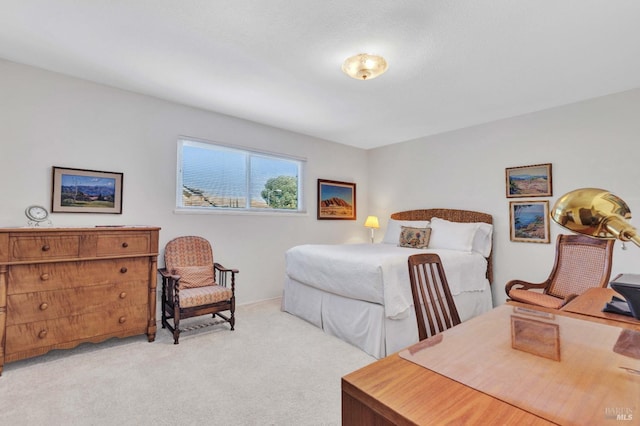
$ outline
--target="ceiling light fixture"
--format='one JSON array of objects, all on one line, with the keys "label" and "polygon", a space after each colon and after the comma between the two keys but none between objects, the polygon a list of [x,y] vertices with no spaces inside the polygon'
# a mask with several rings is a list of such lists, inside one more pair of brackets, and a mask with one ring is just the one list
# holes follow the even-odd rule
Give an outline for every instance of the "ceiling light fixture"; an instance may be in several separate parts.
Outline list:
[{"label": "ceiling light fixture", "polygon": [[388,66],[386,61],[383,57],[376,55],[361,53],[348,58],[344,62],[342,66],[342,71],[354,79],[363,80],[372,79],[382,74],[387,70]]}]

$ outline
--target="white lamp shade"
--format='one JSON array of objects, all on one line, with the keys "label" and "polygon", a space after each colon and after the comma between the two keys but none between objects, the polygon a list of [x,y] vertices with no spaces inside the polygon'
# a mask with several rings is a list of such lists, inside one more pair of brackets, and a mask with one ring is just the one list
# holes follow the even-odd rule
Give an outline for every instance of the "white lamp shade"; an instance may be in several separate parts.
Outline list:
[{"label": "white lamp shade", "polygon": [[365,227],[378,229],[380,227],[379,224],[378,218],[375,216],[368,216],[366,220],[364,225]]}]

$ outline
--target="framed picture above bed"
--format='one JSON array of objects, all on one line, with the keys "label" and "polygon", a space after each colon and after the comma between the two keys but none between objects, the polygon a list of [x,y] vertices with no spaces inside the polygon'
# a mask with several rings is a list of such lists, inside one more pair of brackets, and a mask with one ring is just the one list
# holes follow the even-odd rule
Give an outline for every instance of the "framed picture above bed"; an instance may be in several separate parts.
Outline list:
[{"label": "framed picture above bed", "polygon": [[549,214],[549,201],[513,201],[509,203],[510,205],[510,241],[519,242],[546,243],[550,243]]},{"label": "framed picture above bed", "polygon": [[526,166],[506,168],[505,172],[506,176],[506,198],[531,197],[541,197],[552,196],[552,178],[551,163]]},{"label": "framed picture above bed", "polygon": [[317,220],[356,220],[356,184],[352,183],[318,179]]}]

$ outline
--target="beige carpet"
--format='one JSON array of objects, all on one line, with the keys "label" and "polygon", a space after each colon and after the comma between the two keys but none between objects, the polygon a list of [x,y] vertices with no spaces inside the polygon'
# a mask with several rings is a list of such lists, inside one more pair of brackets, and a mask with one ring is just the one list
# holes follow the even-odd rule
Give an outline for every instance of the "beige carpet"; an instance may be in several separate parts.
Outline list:
[{"label": "beige carpet", "polygon": [[278,299],[237,308],[236,330],[231,332],[226,324],[182,334],[179,345],[173,345],[170,333],[159,326],[156,341],[148,344],[145,336],[109,340],[100,344],[83,344],[72,350],[54,351],[39,357],[7,364],[0,379],[0,424],[15,425],[339,425],[341,417],[340,377],[375,360],[352,346],[324,333],[306,322],[279,310],[280,303]]}]

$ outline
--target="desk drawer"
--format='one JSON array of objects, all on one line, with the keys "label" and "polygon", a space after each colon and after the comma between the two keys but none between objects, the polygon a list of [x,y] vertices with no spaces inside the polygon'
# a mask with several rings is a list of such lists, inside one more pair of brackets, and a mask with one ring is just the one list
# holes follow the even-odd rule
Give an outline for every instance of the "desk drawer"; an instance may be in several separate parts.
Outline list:
[{"label": "desk drawer", "polygon": [[10,267],[8,273],[9,283],[7,293],[12,294],[55,290],[59,289],[108,284],[143,280],[149,282],[149,258],[125,258],[123,259],[115,259],[78,262],[64,262],[22,265],[14,265]]},{"label": "desk drawer", "polygon": [[71,236],[58,236],[54,237],[42,236],[35,236],[13,237],[10,242],[11,246],[11,257],[13,261],[40,260],[66,258],[76,258],[79,256],[80,244],[80,236],[69,235]]},{"label": "desk drawer", "polygon": [[134,233],[128,232],[129,233],[101,235],[97,238],[97,256],[122,256],[149,253],[150,247],[150,237],[149,233],[142,232],[138,233]]},{"label": "desk drawer", "polygon": [[100,286],[82,287],[71,289],[9,295],[7,299],[7,325],[12,325],[78,315],[99,311],[112,311],[134,305],[143,305],[147,303],[148,293],[148,286],[145,280],[137,282]]},{"label": "desk drawer", "polygon": [[129,330],[137,330],[141,333],[146,330],[148,308],[145,304],[118,309],[44,321],[38,321],[26,324],[19,324],[6,327],[6,351],[7,356],[20,352],[86,339],[112,334],[124,334]]}]

